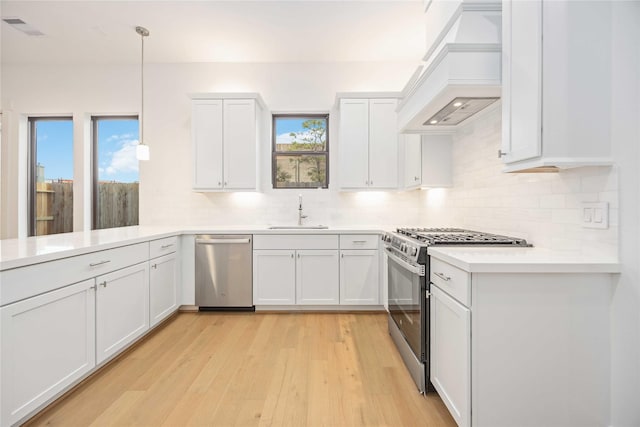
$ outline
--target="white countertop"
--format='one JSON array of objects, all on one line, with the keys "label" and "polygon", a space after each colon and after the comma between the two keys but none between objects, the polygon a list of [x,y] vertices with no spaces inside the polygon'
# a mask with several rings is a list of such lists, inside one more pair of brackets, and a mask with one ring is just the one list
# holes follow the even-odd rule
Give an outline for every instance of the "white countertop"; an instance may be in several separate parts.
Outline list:
[{"label": "white countertop", "polygon": [[351,233],[378,234],[382,232],[381,228],[369,227],[331,227],[327,229],[270,229],[266,226],[166,226],[158,227],[138,226],[59,234],[18,239],[8,239],[0,240],[0,271],[24,266],[83,254],[98,250],[103,250],[160,238],[185,234],[347,234]]},{"label": "white countertop", "polygon": [[427,249],[429,254],[464,270],[473,273],[619,273],[621,266],[617,259],[613,259],[588,255],[567,251],[557,251],[541,248],[531,247],[527,248],[467,247],[438,246]]}]

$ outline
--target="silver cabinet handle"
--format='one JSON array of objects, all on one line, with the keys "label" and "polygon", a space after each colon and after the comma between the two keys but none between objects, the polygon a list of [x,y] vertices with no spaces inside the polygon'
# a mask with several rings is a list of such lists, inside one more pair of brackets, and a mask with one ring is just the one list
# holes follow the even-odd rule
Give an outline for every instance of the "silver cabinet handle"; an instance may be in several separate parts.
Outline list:
[{"label": "silver cabinet handle", "polygon": [[162,244],[161,249],[166,249],[170,247],[174,246],[174,244],[169,244],[165,245],[163,245]]},{"label": "silver cabinet handle", "polygon": [[341,258],[344,258],[344,254],[341,254]]},{"label": "silver cabinet handle", "polygon": [[301,257],[300,254],[297,254],[297,258],[299,259]]},{"label": "silver cabinet handle", "polygon": [[152,268],[157,269],[157,264],[153,264],[152,267]]},{"label": "silver cabinet handle", "polygon": [[107,286],[107,281],[105,281],[99,284],[99,285],[106,288]]},{"label": "silver cabinet handle", "polygon": [[367,243],[366,242],[366,240],[352,240],[352,243],[361,244]]},{"label": "silver cabinet handle", "polygon": [[434,272],[435,275],[446,281],[450,281],[451,279],[450,277],[438,272]]},{"label": "silver cabinet handle", "polygon": [[225,187],[228,186],[228,182],[225,181],[224,184]]},{"label": "silver cabinet handle", "polygon": [[294,258],[294,254],[292,252],[291,257],[292,258]]},{"label": "silver cabinet handle", "polygon": [[222,186],[222,182],[218,182],[218,186],[222,187],[220,186]]},{"label": "silver cabinet handle", "polygon": [[91,267],[95,267],[101,265],[106,264],[112,261],[108,260],[102,260],[102,261],[95,263],[90,263],[89,266]]},{"label": "silver cabinet handle", "polygon": [[97,286],[95,285],[91,286],[89,289],[97,290],[95,289],[97,289]]},{"label": "silver cabinet handle", "polygon": [[243,244],[250,243],[251,240],[248,238],[244,239],[196,239],[196,243],[199,244],[209,245],[218,244]]},{"label": "silver cabinet handle", "polygon": [[414,177],[414,181],[418,181],[419,179],[419,177]]},{"label": "silver cabinet handle", "polygon": [[500,158],[507,155],[508,153],[506,152],[501,151],[503,150],[498,150],[498,158]]}]

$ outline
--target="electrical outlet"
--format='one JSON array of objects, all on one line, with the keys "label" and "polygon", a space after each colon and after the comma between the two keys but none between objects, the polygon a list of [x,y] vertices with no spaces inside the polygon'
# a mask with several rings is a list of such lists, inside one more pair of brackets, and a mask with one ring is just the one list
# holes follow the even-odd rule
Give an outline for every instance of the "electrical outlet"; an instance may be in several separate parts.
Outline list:
[{"label": "electrical outlet", "polygon": [[608,202],[582,202],[582,224],[583,228],[607,229],[609,226],[609,206]]}]

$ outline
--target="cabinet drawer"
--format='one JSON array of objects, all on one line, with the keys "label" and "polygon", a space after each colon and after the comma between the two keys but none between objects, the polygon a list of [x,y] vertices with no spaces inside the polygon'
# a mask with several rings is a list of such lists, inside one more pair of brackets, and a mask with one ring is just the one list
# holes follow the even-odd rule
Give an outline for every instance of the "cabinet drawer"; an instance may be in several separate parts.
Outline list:
[{"label": "cabinet drawer", "polygon": [[0,305],[4,305],[75,283],[112,271],[148,260],[149,244],[145,242],[86,254],[4,271],[0,272],[0,280],[2,284],[2,291],[0,295]]},{"label": "cabinet drawer", "polygon": [[172,236],[166,238],[155,240],[149,242],[149,259],[154,258],[171,253],[176,252],[178,243],[177,236]]},{"label": "cabinet drawer", "polygon": [[444,291],[467,307],[469,306],[471,301],[470,294],[471,275],[467,272],[451,265],[438,259],[431,257],[430,266],[430,281]]},{"label": "cabinet drawer", "polygon": [[355,249],[377,249],[378,247],[379,235],[357,235],[340,235],[339,239],[340,241],[340,249],[352,250]]},{"label": "cabinet drawer", "polygon": [[339,249],[338,235],[254,235],[253,250],[272,249],[282,249],[286,250],[305,249]]}]

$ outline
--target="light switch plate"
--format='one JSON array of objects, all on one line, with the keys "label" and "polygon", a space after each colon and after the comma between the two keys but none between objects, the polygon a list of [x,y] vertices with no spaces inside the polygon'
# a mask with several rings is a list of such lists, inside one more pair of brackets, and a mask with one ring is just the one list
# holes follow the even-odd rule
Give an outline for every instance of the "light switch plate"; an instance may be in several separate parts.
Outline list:
[{"label": "light switch plate", "polygon": [[609,226],[609,202],[583,202],[581,214],[583,228],[607,229]]}]

